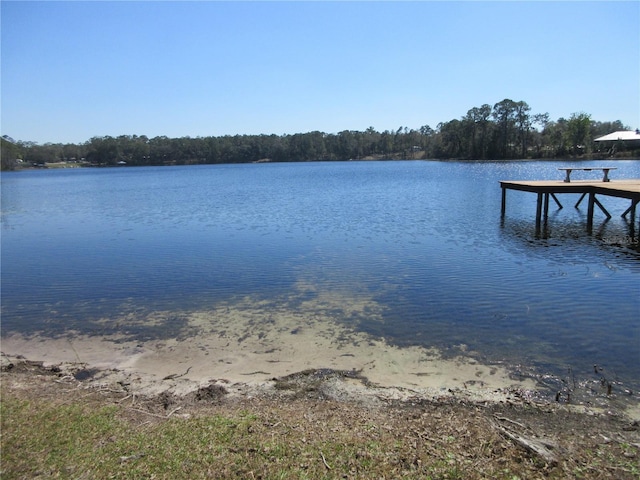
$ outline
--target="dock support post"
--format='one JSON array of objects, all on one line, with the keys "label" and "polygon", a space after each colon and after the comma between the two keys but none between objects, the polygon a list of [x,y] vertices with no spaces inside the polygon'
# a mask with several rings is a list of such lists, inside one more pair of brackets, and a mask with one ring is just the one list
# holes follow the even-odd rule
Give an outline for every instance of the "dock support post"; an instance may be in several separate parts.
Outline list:
[{"label": "dock support post", "polygon": [[631,223],[633,223],[635,219],[635,216],[636,206],[640,201],[640,200],[636,199],[631,201],[630,207],[620,216],[625,217],[629,214],[630,214],[631,218]]},{"label": "dock support post", "polygon": [[587,220],[587,231],[590,235],[592,233],[594,208],[595,194],[593,193],[589,193],[588,205]]},{"label": "dock support post", "polygon": [[580,196],[580,198],[576,204],[575,203],[575,208],[578,208],[580,204],[584,198],[587,194],[586,192],[584,193]]},{"label": "dock support post", "polygon": [[611,217],[611,216],[604,206],[603,206],[595,196],[595,193],[594,196],[594,203],[598,206],[608,219],[612,218]]},{"label": "dock support post", "polygon": [[612,217],[609,213],[596,197],[596,194],[590,191],[589,196],[589,200],[587,218],[587,229],[589,233],[591,233],[593,225],[594,206],[597,205],[609,220]]},{"label": "dock support post", "polygon": [[541,222],[542,206],[542,200],[543,194],[541,193],[537,193],[537,197],[536,218],[536,234],[540,233]]},{"label": "dock support post", "polygon": [[563,207],[563,206],[559,201],[555,194],[553,193],[550,194],[554,200],[558,207],[558,209],[562,209]]},{"label": "dock support post", "polygon": [[503,217],[505,216],[506,204],[506,189],[503,185],[502,188],[502,194],[501,213],[501,217]]},{"label": "dock support post", "polygon": [[549,200],[550,195],[549,193],[545,193],[544,196],[544,220],[545,224],[546,224],[548,220]]}]

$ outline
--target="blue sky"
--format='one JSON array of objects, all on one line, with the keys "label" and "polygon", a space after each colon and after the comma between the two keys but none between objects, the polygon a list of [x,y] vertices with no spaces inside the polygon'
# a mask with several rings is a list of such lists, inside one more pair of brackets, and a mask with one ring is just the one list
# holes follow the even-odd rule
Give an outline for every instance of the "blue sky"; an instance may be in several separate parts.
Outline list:
[{"label": "blue sky", "polygon": [[1,1],[1,133],[22,141],[78,143],[103,135],[191,136],[298,133],[316,130],[332,133],[347,130],[417,128],[463,117],[470,108],[509,99],[528,102],[532,113],[549,113],[552,120],[583,111],[599,121],[620,120],[631,128],[640,128],[640,1],[609,2],[472,2],[193,2],[179,1],[61,2]]}]

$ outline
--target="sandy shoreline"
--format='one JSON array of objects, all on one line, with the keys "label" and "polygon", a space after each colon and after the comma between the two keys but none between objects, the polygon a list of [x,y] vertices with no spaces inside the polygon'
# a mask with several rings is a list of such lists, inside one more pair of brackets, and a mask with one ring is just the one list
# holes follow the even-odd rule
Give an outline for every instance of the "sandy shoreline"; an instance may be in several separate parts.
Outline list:
[{"label": "sandy shoreline", "polygon": [[[527,377],[509,370],[506,365],[484,365],[462,344],[456,357],[442,356],[437,350],[414,346],[402,348],[357,330],[358,321],[376,322],[382,319],[377,305],[366,298],[324,292],[305,297],[303,286],[300,291],[280,303],[261,301],[248,297],[217,305],[214,310],[181,312],[156,311],[149,314],[99,320],[120,334],[90,335],[69,332],[54,338],[42,336],[4,335],[0,345],[3,366],[25,359],[59,367],[63,373],[73,375],[80,369],[93,369],[83,382],[102,387],[127,385],[127,389],[142,395],[155,395],[165,392],[183,396],[208,385],[219,384],[229,393],[243,396],[267,394],[277,388],[277,380],[304,371],[335,372],[333,390],[337,396],[357,398],[372,397],[401,400],[416,397],[431,399],[450,396],[479,402],[505,402],[513,400],[549,401],[548,385],[538,384],[533,376]],[[640,407],[601,396],[585,403],[587,408],[607,408],[624,409],[634,418],[640,418]],[[148,328],[161,330],[176,319],[180,328],[171,327],[174,336],[166,339],[138,340],[145,337],[136,333]],[[338,321],[346,318],[351,322]]]},{"label": "sandy shoreline", "polygon": [[181,340],[156,341],[143,343],[129,342],[116,343],[111,339],[82,336],[52,339],[38,337],[28,338],[17,335],[2,339],[2,352],[5,362],[21,357],[42,362],[47,366],[60,365],[79,365],[104,371],[101,377],[105,381],[108,371],[113,378],[124,375],[130,380],[134,378],[138,390],[143,393],[157,393],[166,389],[178,394],[187,393],[213,381],[219,381],[229,385],[242,385],[251,389],[268,388],[273,379],[312,369],[321,369],[350,372],[355,376],[367,378],[367,386],[426,395],[441,395],[453,391],[465,392],[467,396],[480,399],[495,399],[515,390],[526,392],[535,390],[536,386],[532,379],[513,380],[506,368],[482,365],[470,358],[442,359],[436,352],[414,347],[403,349],[389,345],[381,340],[371,340],[347,347],[332,343],[326,338],[316,338],[310,333],[300,333],[290,338],[283,337],[278,348],[272,348],[252,339],[242,341],[212,336]]},{"label": "sandy shoreline", "polygon": [[[327,369],[350,372],[366,380],[367,388],[384,389],[388,395],[415,395],[434,396],[457,392],[470,398],[495,400],[507,397],[515,391],[524,393],[536,391],[536,383],[531,379],[517,379],[503,366],[482,365],[462,351],[459,357],[445,359],[435,350],[418,347],[398,348],[385,341],[348,328],[321,312],[331,310],[340,299],[323,297],[324,309],[314,304],[312,309],[292,309],[285,305],[262,304],[249,299],[220,307],[213,311],[184,313],[185,335],[165,340],[135,341],[123,335],[91,336],[70,333],[59,338],[27,337],[16,334],[3,337],[1,347],[5,363],[18,356],[50,365],[79,364],[102,370],[101,380],[107,382],[124,376],[142,393],[156,393],[169,389],[174,393],[186,393],[206,384],[217,381],[236,386],[238,390],[270,389],[274,379],[310,369]],[[162,321],[163,311],[146,317],[127,320],[149,324]],[[368,305],[354,303],[351,298],[349,309],[356,312],[365,309]]]}]

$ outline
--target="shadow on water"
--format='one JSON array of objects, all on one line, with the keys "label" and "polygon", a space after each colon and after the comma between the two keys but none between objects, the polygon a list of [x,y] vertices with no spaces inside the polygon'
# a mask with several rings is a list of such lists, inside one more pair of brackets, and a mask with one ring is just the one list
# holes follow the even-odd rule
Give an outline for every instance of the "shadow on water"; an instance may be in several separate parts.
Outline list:
[{"label": "shadow on water", "polygon": [[[535,212],[533,212],[529,221],[520,217],[516,219],[510,218],[508,214],[500,216],[500,225],[503,229],[515,223],[520,223],[519,228],[525,233],[524,227],[537,238],[545,239],[554,238],[563,239],[566,235],[577,236],[592,236],[608,243],[622,245],[637,250],[640,239],[637,234],[640,229],[640,215],[634,218],[630,215],[609,218],[594,216],[593,224],[589,227],[587,213],[576,207],[569,207],[569,213],[566,207],[550,210],[547,217],[542,217],[540,225],[535,223]],[[619,199],[617,203],[620,209]]]},{"label": "shadow on water", "polygon": [[[501,218],[500,225],[501,238],[508,249],[513,249],[530,255],[552,259],[556,257],[563,260],[570,261],[574,258],[578,259],[594,249],[617,256],[629,257],[640,261],[640,241],[631,222],[620,220],[603,220],[600,224],[595,224],[592,233],[588,232],[586,226],[586,215],[568,219],[560,217],[560,212],[553,212],[549,217],[549,221],[543,224],[541,231],[536,231],[535,220]],[[560,254],[550,254],[548,248],[557,247]]]}]

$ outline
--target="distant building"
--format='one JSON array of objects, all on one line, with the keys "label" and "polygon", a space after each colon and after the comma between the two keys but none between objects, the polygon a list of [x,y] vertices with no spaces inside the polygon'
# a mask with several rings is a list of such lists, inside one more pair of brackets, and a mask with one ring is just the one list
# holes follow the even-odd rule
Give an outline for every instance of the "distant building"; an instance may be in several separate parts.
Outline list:
[{"label": "distant building", "polygon": [[617,131],[594,139],[595,142],[618,141],[640,141],[640,130],[636,129],[635,131]]},{"label": "distant building", "polygon": [[632,150],[640,148],[640,130],[636,129],[635,131],[617,131],[594,139],[594,142],[603,143],[607,149],[609,154],[613,154],[617,151],[626,150]]}]

